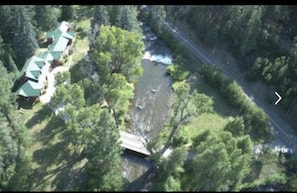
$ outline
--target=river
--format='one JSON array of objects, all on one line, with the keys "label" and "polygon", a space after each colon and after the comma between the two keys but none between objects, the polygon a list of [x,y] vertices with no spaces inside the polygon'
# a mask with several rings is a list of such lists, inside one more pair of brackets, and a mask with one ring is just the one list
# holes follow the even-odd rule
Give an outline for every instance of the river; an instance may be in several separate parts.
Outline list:
[{"label": "river", "polygon": [[[128,132],[138,135],[141,135],[149,140],[155,138],[159,133],[169,116],[170,105],[170,101],[172,101],[173,92],[171,87],[172,81],[170,77],[166,75],[166,67],[171,64],[171,52],[159,39],[145,43],[146,47],[142,61],[143,73],[136,84],[135,91],[135,96],[130,111],[130,115],[131,119],[128,125]],[[123,174],[131,184],[149,169],[150,162],[143,158],[125,153],[122,157],[122,168]],[[129,190],[137,190],[136,186],[134,185],[129,187]]]}]

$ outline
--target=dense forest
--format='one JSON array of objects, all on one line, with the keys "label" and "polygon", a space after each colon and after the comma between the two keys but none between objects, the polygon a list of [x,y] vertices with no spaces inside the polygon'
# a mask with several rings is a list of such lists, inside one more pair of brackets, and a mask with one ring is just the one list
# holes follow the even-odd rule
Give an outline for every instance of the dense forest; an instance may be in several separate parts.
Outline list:
[{"label": "dense forest", "polygon": [[296,6],[264,5],[242,6],[225,6],[175,6],[169,11],[175,20],[182,20],[188,23],[199,39],[206,44],[212,46],[222,43],[226,44],[229,50],[237,59],[239,66],[245,74],[247,80],[252,81],[260,80],[265,84],[273,87],[281,93],[283,97],[282,107],[287,116],[289,115],[296,125],[295,118],[297,114],[296,97],[297,97],[296,82],[296,16]]},{"label": "dense forest", "polygon": [[[120,171],[121,156],[123,151],[119,144],[119,130],[126,130],[126,123],[130,121],[129,110],[134,96],[135,86],[143,72],[141,61],[144,49],[143,32],[138,20],[146,23],[173,51],[175,62],[166,69],[173,81],[174,101],[169,118],[158,137],[147,144],[152,154],[148,159],[153,161],[146,188],[153,191],[238,191],[263,189],[267,186],[279,190],[297,191],[297,173],[296,158],[292,156],[275,155],[268,148],[259,157],[253,154],[253,144],[269,143],[273,138],[267,125],[267,116],[261,108],[251,103],[246,97],[241,87],[235,82],[225,77],[218,68],[202,63],[199,68],[192,68],[196,63],[182,46],[172,38],[163,26],[162,21],[167,18],[175,22],[186,22],[205,45],[212,46],[222,43],[226,44],[229,50],[238,60],[239,68],[245,73],[246,79],[252,82],[261,80],[263,84],[277,88],[283,95],[282,109],[291,116],[297,116],[297,91],[296,66],[297,6],[260,5],[248,6],[173,6],[153,5],[144,10],[142,6],[130,5],[91,5],[87,6],[73,5],[29,5],[23,6],[1,5],[0,10],[2,21],[0,28],[0,91],[1,95],[0,104],[0,191],[37,191],[41,190],[76,191],[124,191],[129,184]],[[54,30],[62,20],[71,23],[76,34],[69,71],[56,74],[56,90],[48,106],[33,103],[27,112],[35,112],[30,115],[20,113],[21,106],[17,101],[16,87],[25,61],[39,51],[46,32]],[[218,116],[213,97],[197,90],[189,80],[190,76],[197,73],[211,87],[224,98],[224,102],[234,110],[235,114],[230,115],[224,124],[217,123],[221,129],[205,128],[198,128],[197,124],[205,115]],[[275,172],[265,177],[259,174],[264,167],[272,165],[276,167]],[[173,150],[169,157],[162,157],[163,153],[169,149]],[[55,114],[51,109],[63,109]],[[84,53],[78,53],[86,48]]]}]

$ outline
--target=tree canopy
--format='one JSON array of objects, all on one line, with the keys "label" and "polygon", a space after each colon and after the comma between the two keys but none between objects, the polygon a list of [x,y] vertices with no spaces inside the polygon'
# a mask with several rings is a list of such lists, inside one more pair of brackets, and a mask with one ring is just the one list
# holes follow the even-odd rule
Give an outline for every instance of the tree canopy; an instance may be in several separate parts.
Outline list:
[{"label": "tree canopy", "polygon": [[29,12],[29,9],[25,6],[17,6],[13,7],[13,9],[14,14],[11,19],[12,23],[13,24],[11,24],[14,29],[13,46],[16,57],[16,61],[18,65],[18,66],[22,66],[26,61],[29,58],[34,54],[36,49],[39,47],[36,38],[36,34],[33,26],[31,22],[32,17],[31,16]]},{"label": "tree canopy", "polygon": [[[0,190],[3,187],[7,188],[11,181],[11,180],[16,173],[17,172],[16,168],[24,158],[24,153],[29,142],[29,138],[27,130],[23,124],[17,111],[16,97],[15,93],[11,92],[12,83],[12,79],[11,73],[8,73],[0,60],[0,74],[1,72],[0,81],[1,86],[0,91],[1,96],[0,105],[0,134],[1,138],[0,147]],[[22,167],[26,168],[27,164]]]},{"label": "tree canopy", "polygon": [[189,167],[189,172],[191,173],[188,177],[189,183],[184,184],[185,188],[192,191],[218,191],[229,190],[233,188],[235,184],[241,180],[248,174],[251,160],[251,141],[249,137],[239,138],[232,137],[232,133],[225,131],[216,132],[208,132],[199,143],[195,148],[196,154],[193,159],[193,163]]},{"label": "tree canopy", "polygon": [[97,66],[98,70],[102,72],[100,75],[102,74],[103,78],[107,74],[120,73],[126,78],[128,82],[132,82],[135,83],[140,75],[142,74],[141,59],[142,52],[144,48],[144,45],[139,34],[132,32],[127,31],[117,27],[111,26],[103,26],[100,30],[99,36],[96,40],[94,48],[96,48],[90,53],[93,60]]},{"label": "tree canopy", "polygon": [[58,23],[57,20],[57,16],[53,8],[49,5],[36,5],[35,8],[35,15],[34,17],[36,21],[38,27],[39,27],[44,31],[51,31],[55,28],[56,28]]}]

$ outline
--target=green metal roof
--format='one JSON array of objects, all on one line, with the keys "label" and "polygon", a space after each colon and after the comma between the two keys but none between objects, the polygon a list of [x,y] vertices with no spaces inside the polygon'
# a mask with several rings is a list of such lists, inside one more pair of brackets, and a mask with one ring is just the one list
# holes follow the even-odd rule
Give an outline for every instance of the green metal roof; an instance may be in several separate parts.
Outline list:
[{"label": "green metal roof", "polygon": [[37,70],[33,70],[35,71],[26,71],[25,74],[26,72],[26,77],[30,78],[34,80],[37,80],[38,82],[38,78],[41,73],[41,71]]},{"label": "green metal roof", "polygon": [[54,32],[47,32],[46,34],[46,38],[50,38],[50,37],[54,36]]},{"label": "green metal roof", "polygon": [[41,86],[37,85],[39,84],[33,81],[29,80],[27,81],[16,91],[18,95],[24,96],[27,97],[35,97],[40,95],[40,92],[41,88],[38,88]]},{"label": "green metal roof", "polygon": [[36,70],[41,70],[42,66],[40,68],[40,65],[37,65],[36,62],[43,62],[45,61],[41,58],[34,56],[33,56],[27,60],[23,67],[22,72]]},{"label": "green metal roof", "polygon": [[40,58],[44,58],[46,61],[50,61],[55,60],[53,59],[59,60],[62,54],[62,52],[57,52],[50,50],[49,51],[43,52],[39,55]]},{"label": "green metal roof", "polygon": [[72,37],[73,40],[75,34],[76,33],[72,31],[68,31],[70,32],[66,32]]},{"label": "green metal roof", "polygon": [[50,53],[52,52],[46,51],[41,53],[40,52],[39,57],[45,60],[46,61],[52,61],[54,58],[52,54]]},{"label": "green metal roof", "polygon": [[71,24],[65,21],[62,21],[59,25],[55,30],[51,32],[47,32],[46,37],[47,38],[54,37],[55,42],[61,35],[62,34],[67,34],[68,32],[68,35],[72,36],[73,39],[74,32],[69,32],[67,31],[71,28]]},{"label": "green metal roof", "polygon": [[56,29],[56,30],[52,32],[48,32],[46,36],[46,38],[53,38],[53,41],[57,41],[60,36],[61,36],[62,32],[58,29]]},{"label": "green metal roof", "polygon": [[37,80],[38,78],[41,73],[41,71],[31,71],[31,73]]},{"label": "green metal roof", "polygon": [[51,54],[53,57],[53,59],[59,60],[61,58],[62,52],[56,52],[52,51]]},{"label": "green metal roof", "polygon": [[[60,59],[62,53],[56,53],[59,52],[63,52],[66,48],[69,40],[74,38],[74,32],[68,32],[66,31],[70,28],[70,24],[67,22],[64,21],[60,23],[59,27],[52,32],[48,32],[46,36],[47,38],[52,37],[53,37],[53,43],[51,43],[48,47],[48,52],[50,52],[54,59]],[[47,61],[46,56],[40,56],[43,57]]]},{"label": "green metal roof", "polygon": [[34,80],[38,81],[38,77],[39,77],[42,71],[42,69],[45,64],[43,59],[35,56],[32,56],[32,57],[28,59],[23,67],[21,75],[25,73],[25,76]]},{"label": "green metal roof", "polygon": [[41,70],[45,64],[45,63],[44,59],[43,61],[35,61],[35,63]]},{"label": "green metal roof", "polygon": [[46,37],[47,38],[51,38],[52,36],[54,42],[55,41],[56,41],[62,36],[66,37],[64,38],[73,39],[74,37],[74,32],[63,32],[58,29],[57,29],[52,32],[47,32]]},{"label": "green metal roof", "polygon": [[26,72],[26,76],[32,80],[27,80],[17,91],[18,94],[27,97],[35,97],[40,95],[40,91],[43,86],[41,82],[37,82],[39,77],[42,72],[42,69],[46,62],[55,59],[59,60],[63,51],[66,49],[69,40],[74,38],[74,32],[67,32],[71,25],[67,22],[62,22],[57,29],[52,32],[47,32],[46,37],[48,38],[53,37],[53,43],[48,46],[48,51],[40,53],[38,56],[33,56],[27,60],[22,69],[22,74]]},{"label": "green metal roof", "polygon": [[65,38],[69,39],[73,39],[74,37],[74,32],[65,32],[67,33],[62,33],[62,36]]},{"label": "green metal roof", "polygon": [[58,52],[62,52],[66,49],[68,41],[70,40],[66,38],[65,38],[62,36],[61,36],[58,41],[50,45],[48,49],[51,51]]}]

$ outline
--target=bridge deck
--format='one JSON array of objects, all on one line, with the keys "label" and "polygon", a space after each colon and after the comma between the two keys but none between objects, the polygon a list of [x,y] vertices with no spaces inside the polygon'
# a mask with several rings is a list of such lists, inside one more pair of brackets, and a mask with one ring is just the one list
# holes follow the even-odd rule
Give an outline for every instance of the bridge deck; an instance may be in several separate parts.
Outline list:
[{"label": "bridge deck", "polygon": [[123,131],[120,131],[120,138],[122,143],[121,144],[122,147],[138,153],[140,153],[144,155],[150,155],[150,153],[145,146],[145,141],[139,136],[134,135]]}]

